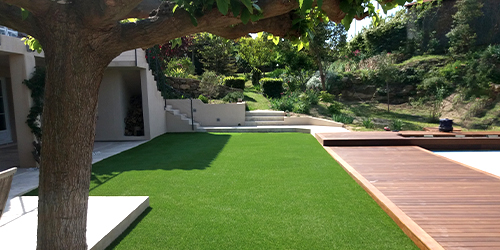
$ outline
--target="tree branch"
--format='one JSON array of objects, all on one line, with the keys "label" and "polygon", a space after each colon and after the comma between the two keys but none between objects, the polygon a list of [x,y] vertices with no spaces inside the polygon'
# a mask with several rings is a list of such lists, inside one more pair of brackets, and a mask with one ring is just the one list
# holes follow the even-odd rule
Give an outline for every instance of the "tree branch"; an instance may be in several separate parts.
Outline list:
[{"label": "tree branch", "polygon": [[[128,14],[138,6],[143,0],[94,0],[90,1],[83,1],[75,2],[77,9],[85,9],[86,11],[80,14],[85,17],[85,22],[92,26],[99,25],[108,24],[114,25],[118,21],[127,18]],[[159,1],[156,1],[156,8],[159,4]],[[148,2],[152,0],[144,0]]]},{"label": "tree branch", "polygon": [[35,36],[37,31],[36,26],[35,20],[33,18],[31,14],[24,21],[22,18],[21,10],[19,7],[5,3],[0,1],[0,25],[2,25],[21,32]]},{"label": "tree branch", "polygon": [[239,24],[232,27],[220,27],[207,30],[207,32],[223,37],[227,39],[236,39],[246,35],[250,33],[255,33],[259,32],[264,31],[271,33],[276,36],[283,37],[288,36],[291,29],[293,20],[290,14],[289,13],[282,15],[273,17],[259,21],[254,23],[250,22],[246,24]]},{"label": "tree branch", "polygon": [[9,5],[14,5],[29,11],[29,12],[34,13],[43,13],[47,11],[50,7],[51,5],[55,5],[57,4],[53,1],[47,0],[0,0],[0,4],[2,2]]},{"label": "tree branch", "polygon": [[[201,17],[197,18],[197,27],[192,24],[190,16],[186,11],[179,9],[173,14],[170,9],[174,6],[170,6],[164,2],[156,12],[156,16],[133,23],[118,24],[114,30],[115,35],[110,42],[117,49],[122,51],[140,47],[144,48],[171,40],[175,38],[200,32],[213,32],[226,37],[232,38],[237,37],[230,32],[238,32],[238,34],[245,35],[244,32],[239,32],[235,25],[243,30],[251,32],[270,29],[275,32],[281,34],[285,34],[284,29],[272,24],[271,20],[267,21],[265,20],[278,16],[286,17],[284,14],[291,12],[299,7],[297,1],[284,1],[260,0],[259,5],[263,11],[263,18],[257,22],[240,26],[242,20],[238,17],[234,17],[230,12],[225,17],[215,8]],[[292,26],[285,23],[289,21],[289,17],[283,21],[279,22],[289,28]],[[277,23],[278,18],[272,20]]]}]

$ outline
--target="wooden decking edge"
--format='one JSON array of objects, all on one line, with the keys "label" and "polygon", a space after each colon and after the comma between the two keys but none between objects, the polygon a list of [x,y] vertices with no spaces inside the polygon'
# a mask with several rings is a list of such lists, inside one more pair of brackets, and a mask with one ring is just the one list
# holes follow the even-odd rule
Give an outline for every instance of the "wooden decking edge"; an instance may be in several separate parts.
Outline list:
[{"label": "wooden decking edge", "polygon": [[348,173],[377,203],[396,223],[411,240],[421,249],[430,249],[435,250],[444,249],[439,243],[426,232],[387,197],[352,167],[338,155],[328,146],[324,146],[325,150],[345,169]]}]

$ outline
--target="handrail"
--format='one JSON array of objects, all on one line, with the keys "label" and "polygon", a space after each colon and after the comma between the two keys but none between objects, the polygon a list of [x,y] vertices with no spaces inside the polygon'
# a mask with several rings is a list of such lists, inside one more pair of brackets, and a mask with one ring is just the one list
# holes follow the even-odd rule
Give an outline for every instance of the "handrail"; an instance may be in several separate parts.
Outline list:
[{"label": "handrail", "polygon": [[[156,81],[158,90],[162,93],[162,97],[164,98],[164,110],[166,110],[167,106],[166,102],[167,98],[167,93],[174,93],[180,95],[181,99],[185,98],[190,99],[191,109],[191,127],[194,132],[194,123],[193,104],[191,95],[188,94],[174,88],[167,83],[168,80],[164,73],[163,73],[161,65],[158,60],[158,57],[153,57],[153,58],[149,57],[149,52],[150,54],[149,48],[146,52],[147,61],[153,74]],[[151,68],[150,59],[154,59],[155,69]]]}]

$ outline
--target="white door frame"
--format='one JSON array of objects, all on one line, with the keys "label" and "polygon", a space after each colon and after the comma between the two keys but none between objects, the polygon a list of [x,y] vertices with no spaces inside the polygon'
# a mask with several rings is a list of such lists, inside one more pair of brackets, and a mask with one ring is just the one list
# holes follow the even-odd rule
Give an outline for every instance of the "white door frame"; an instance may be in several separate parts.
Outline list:
[{"label": "white door frame", "polygon": [[5,78],[1,77],[0,78],[0,86],[2,95],[2,99],[3,103],[4,111],[0,110],[0,115],[1,115],[5,117],[6,129],[4,130],[0,130],[0,145],[2,144],[6,144],[12,142],[11,128],[10,127],[9,112],[8,99],[7,101],[8,95],[6,86],[6,82]]}]

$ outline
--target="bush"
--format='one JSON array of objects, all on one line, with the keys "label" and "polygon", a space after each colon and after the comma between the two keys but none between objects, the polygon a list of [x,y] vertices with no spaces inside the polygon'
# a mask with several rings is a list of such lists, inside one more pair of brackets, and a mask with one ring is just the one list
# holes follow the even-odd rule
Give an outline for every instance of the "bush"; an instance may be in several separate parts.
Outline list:
[{"label": "bush", "polygon": [[208,95],[208,97],[214,99],[215,97],[216,99],[219,94],[219,86],[221,83],[221,77],[218,76],[215,72],[211,71],[205,71],[202,76],[202,79],[200,83],[199,87],[203,94]]},{"label": "bush", "polygon": [[330,114],[339,114],[342,108],[343,108],[343,104],[339,102],[335,101],[332,101],[328,107],[329,108],[327,108]]},{"label": "bush", "polygon": [[321,91],[319,97],[319,99],[323,102],[329,103],[333,103],[335,101],[334,98],[335,100],[335,95],[329,93],[325,91]]},{"label": "bush", "polygon": [[204,103],[208,103],[208,98],[200,94],[198,98],[200,100]]},{"label": "bush", "polygon": [[242,99],[244,98],[244,94],[241,92],[232,92],[228,94],[222,99],[225,102],[229,102],[231,103],[236,102],[239,100],[237,99]]},{"label": "bush", "polygon": [[363,118],[362,123],[365,128],[372,129],[374,128],[374,124],[371,118]]},{"label": "bush", "polygon": [[252,75],[252,83],[254,86],[259,85],[259,83],[262,77],[262,71],[260,69],[256,68],[254,68],[251,73]]},{"label": "bush", "polygon": [[338,113],[333,115],[332,118],[334,121],[346,124],[350,124],[353,123],[354,119],[354,118],[348,115],[342,113]]},{"label": "bush", "polygon": [[285,72],[285,69],[278,68],[280,69],[276,69],[273,71],[265,74],[269,78],[280,78],[282,74],[286,73]]},{"label": "bush", "polygon": [[271,108],[277,110],[285,111],[289,111],[297,113],[300,113],[309,114],[310,104],[307,100],[307,98],[300,97],[304,95],[305,94],[298,92],[292,92],[285,95],[281,96],[281,98],[274,98],[270,99]]},{"label": "bush", "polygon": [[260,81],[263,91],[264,95],[265,95],[270,98],[279,98],[283,92],[283,81],[282,79],[264,78]]},{"label": "bush", "polygon": [[242,77],[235,77],[232,76],[224,78],[224,85],[229,87],[242,89],[242,91],[245,87],[245,79]]},{"label": "bush", "polygon": [[182,58],[175,58],[171,60],[168,62],[164,71],[164,74],[168,76],[182,78],[188,78],[188,76],[194,74],[195,72],[195,68],[193,64],[189,58],[184,57]]},{"label": "bush", "polygon": [[319,91],[318,91],[314,89],[307,89],[305,93],[305,97],[308,103],[310,103],[312,105],[317,105],[319,101]]},{"label": "bush", "polygon": [[399,131],[403,130],[403,125],[404,125],[402,120],[400,119],[395,119],[397,120],[393,120],[391,125],[391,129],[394,131]]}]

